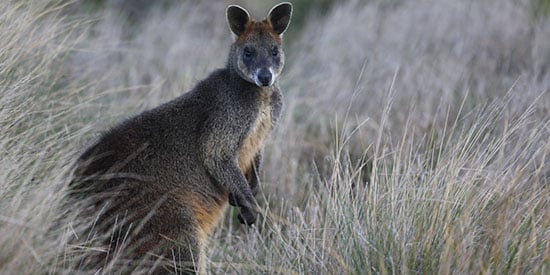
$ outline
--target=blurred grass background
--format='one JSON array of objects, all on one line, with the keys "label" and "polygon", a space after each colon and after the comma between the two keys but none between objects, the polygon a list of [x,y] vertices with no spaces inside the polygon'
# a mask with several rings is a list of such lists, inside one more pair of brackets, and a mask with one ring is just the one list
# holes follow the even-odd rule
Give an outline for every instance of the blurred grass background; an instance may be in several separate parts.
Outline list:
[{"label": "blurred grass background", "polygon": [[[285,34],[287,64],[280,81],[285,95],[285,113],[267,145],[261,195],[257,196],[265,211],[259,226],[248,230],[237,223],[232,209],[211,239],[208,266],[209,273],[359,274],[416,273],[494,273],[547,274],[550,268],[550,43],[549,0],[455,1],[449,0],[323,1],[292,1],[295,11],[289,32]],[[225,65],[227,49],[232,39],[225,22],[225,7],[234,3],[244,6],[257,18],[262,17],[278,1],[148,1],[110,0],[96,1],[3,1],[0,5],[0,185],[0,272],[10,274],[79,273],[78,257],[87,250],[68,243],[69,238],[83,239],[77,216],[64,216],[65,193],[74,160],[101,132],[125,118],[179,96],[215,68]]]}]

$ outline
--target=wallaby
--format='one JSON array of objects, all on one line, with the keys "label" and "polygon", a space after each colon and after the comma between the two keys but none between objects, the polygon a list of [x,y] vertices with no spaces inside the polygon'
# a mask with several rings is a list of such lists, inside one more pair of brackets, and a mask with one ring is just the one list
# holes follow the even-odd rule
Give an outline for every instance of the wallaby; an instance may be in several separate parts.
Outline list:
[{"label": "wallaby", "polygon": [[121,257],[129,263],[143,259],[147,255],[154,255],[198,272],[205,261],[204,251],[208,237],[221,218],[228,203],[240,208],[239,219],[243,224],[254,224],[257,217],[257,203],[254,197],[258,190],[264,143],[280,116],[282,107],[282,96],[276,81],[283,68],[285,59],[282,44],[282,36],[291,21],[292,5],[286,2],[272,8],[263,21],[252,20],[246,10],[236,5],[229,6],[226,11],[228,26],[237,37],[230,48],[226,67],[214,71],[190,91],[171,101],[127,120],[107,132],[80,156],[71,189],[72,197],[91,202],[88,207],[99,213],[95,226],[95,231],[114,234],[105,246],[103,257],[98,263],[104,265],[114,257],[116,250],[124,250]]}]

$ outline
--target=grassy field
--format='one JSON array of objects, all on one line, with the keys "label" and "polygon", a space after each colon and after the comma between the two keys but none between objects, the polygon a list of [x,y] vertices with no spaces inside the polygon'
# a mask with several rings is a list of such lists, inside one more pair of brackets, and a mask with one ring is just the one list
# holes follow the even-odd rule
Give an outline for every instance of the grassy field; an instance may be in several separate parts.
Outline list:
[{"label": "grassy field", "polygon": [[[257,227],[245,228],[236,221],[236,211],[229,210],[224,221],[212,237],[208,253],[208,273],[267,274],[436,274],[550,274],[550,51],[550,19],[536,9],[545,1],[513,0],[491,1],[462,0],[390,1],[349,1],[323,1],[322,9],[307,1],[296,1],[296,21],[286,37],[287,65],[280,82],[285,95],[285,111],[267,146],[262,186],[258,199],[264,210]],[[158,5],[137,4],[129,6],[127,1],[5,1],[0,2],[0,274],[79,273],[78,258],[88,251],[69,243],[69,238],[84,238],[76,216],[67,216],[66,191],[75,159],[101,132],[125,118],[169,100],[186,91],[215,68],[224,65],[231,37],[224,18],[227,1],[184,1],[176,5],[167,0]],[[260,4],[254,1],[237,1],[261,18],[272,3]]]}]

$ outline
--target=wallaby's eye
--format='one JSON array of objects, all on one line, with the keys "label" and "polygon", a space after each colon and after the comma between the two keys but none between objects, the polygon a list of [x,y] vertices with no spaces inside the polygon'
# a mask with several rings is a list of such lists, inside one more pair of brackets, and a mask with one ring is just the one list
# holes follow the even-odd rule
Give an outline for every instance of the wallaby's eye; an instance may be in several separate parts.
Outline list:
[{"label": "wallaby's eye", "polygon": [[272,56],[275,57],[279,56],[279,50],[277,46],[274,46],[272,49]]},{"label": "wallaby's eye", "polygon": [[243,51],[243,56],[245,59],[249,59],[253,57],[255,53],[254,51],[255,50],[250,47],[245,47]]}]

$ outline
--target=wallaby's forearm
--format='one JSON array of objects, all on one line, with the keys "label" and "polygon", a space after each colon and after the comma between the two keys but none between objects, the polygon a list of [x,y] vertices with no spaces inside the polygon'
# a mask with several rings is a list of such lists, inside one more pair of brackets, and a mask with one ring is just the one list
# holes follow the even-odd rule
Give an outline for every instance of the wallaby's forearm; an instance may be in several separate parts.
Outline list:
[{"label": "wallaby's forearm", "polygon": [[255,208],[256,202],[252,191],[240,169],[235,161],[211,158],[205,161],[205,165],[210,176],[216,181],[228,189],[229,193],[234,195],[236,206],[240,207]]},{"label": "wallaby's forearm", "polygon": [[225,161],[214,159],[210,159],[205,162],[209,175],[220,184],[226,187],[230,194],[230,204],[236,206],[240,207],[240,212],[238,217],[241,223],[249,225],[256,223],[257,211],[257,204],[252,191],[240,169],[235,161]]},{"label": "wallaby's forearm", "polygon": [[[259,191],[259,184],[260,182],[259,175],[261,175],[262,168],[263,150],[261,150],[255,157],[252,165],[249,171],[246,172],[245,177],[252,192],[253,196],[256,196]],[[233,193],[229,193],[229,204],[233,206],[239,206]]]}]

